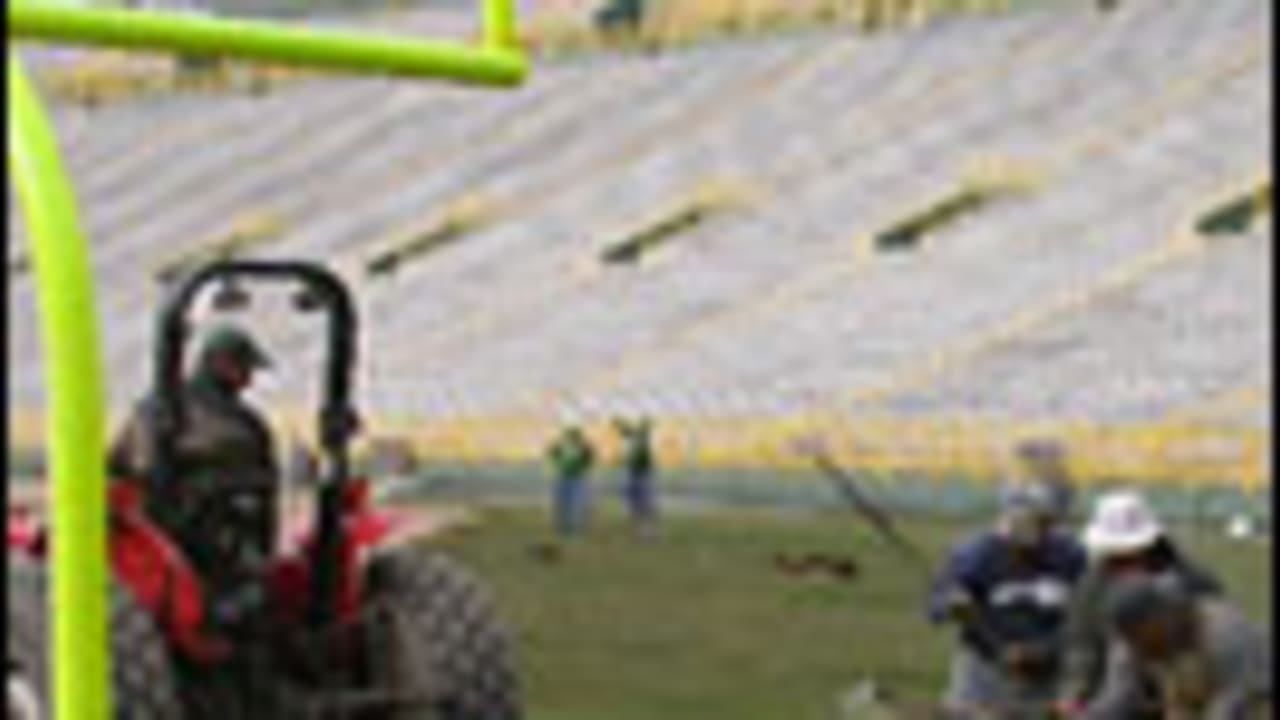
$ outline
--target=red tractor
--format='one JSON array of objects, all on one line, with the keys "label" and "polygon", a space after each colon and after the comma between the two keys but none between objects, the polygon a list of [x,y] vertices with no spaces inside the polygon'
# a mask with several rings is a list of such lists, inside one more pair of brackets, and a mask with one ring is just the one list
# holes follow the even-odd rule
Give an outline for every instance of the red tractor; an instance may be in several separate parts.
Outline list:
[{"label": "red tractor", "polygon": [[[356,352],[355,309],[345,285],[325,268],[301,262],[229,261],[209,265],[177,281],[159,319],[153,385],[155,470],[146,478],[112,478],[109,494],[114,717],[135,720],[365,719],[506,720],[521,715],[510,641],[484,589],[464,570],[441,553],[410,542],[423,534],[413,515],[373,506],[369,481],[352,477],[348,446],[358,430],[351,386]],[[199,296],[214,290],[216,307],[249,302],[246,280],[292,284],[298,309],[326,311],[328,335],[322,405],[318,413],[319,468],[314,523],[284,548],[276,548],[233,590],[211,580],[192,559],[210,549],[191,545],[210,534],[188,532],[195,522],[221,532],[219,543],[237,543],[246,512],[261,511],[252,494],[260,489],[239,487],[234,477],[221,479],[190,514],[174,518],[173,493],[184,481],[176,474],[176,440],[183,427],[181,381],[190,315]],[[9,551],[7,651],[9,716],[53,717],[49,707],[46,530],[36,518],[11,511],[7,530]]]}]

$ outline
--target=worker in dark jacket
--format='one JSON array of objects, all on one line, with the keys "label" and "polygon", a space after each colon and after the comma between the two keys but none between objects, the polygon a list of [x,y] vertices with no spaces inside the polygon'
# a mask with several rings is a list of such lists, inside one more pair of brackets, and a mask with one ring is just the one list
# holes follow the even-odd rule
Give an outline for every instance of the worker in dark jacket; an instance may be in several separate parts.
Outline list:
[{"label": "worker in dark jacket", "polygon": [[558,437],[549,450],[549,458],[556,475],[554,498],[555,521],[558,531],[566,537],[573,536],[585,529],[589,508],[587,480],[595,461],[595,452],[585,434],[579,427],[571,426]]},{"label": "worker in dark jacket", "polygon": [[1182,586],[1148,574],[1133,574],[1118,579],[1109,585],[1104,603],[1107,620],[1118,641],[1101,691],[1081,717],[1090,720],[1131,720],[1142,715],[1148,699],[1142,685],[1153,681],[1162,720],[1261,720],[1271,717],[1271,651],[1268,639],[1221,596],[1195,596]]},{"label": "worker in dark jacket", "polygon": [[996,527],[963,542],[952,553],[936,579],[928,610],[934,622],[955,622],[959,627],[959,646],[953,658],[949,686],[943,702],[948,712],[961,716],[997,712],[1001,718],[1040,718],[1053,699],[1061,651],[1062,628],[1071,589],[1085,568],[1084,550],[1070,536],[1055,530],[1055,508],[1050,487],[1021,483],[1005,487],[1001,500],[1002,508]]},{"label": "worker in dark jacket", "polygon": [[[152,503],[157,520],[178,538],[199,569],[209,577],[240,570],[269,556],[275,540],[278,472],[273,438],[268,425],[257,411],[244,401],[243,394],[251,385],[255,371],[270,365],[267,356],[246,332],[231,324],[212,329],[201,345],[193,372],[181,389],[182,422],[174,442],[176,487],[159,489],[164,495]],[[148,480],[154,471],[155,451],[151,429],[155,418],[153,398],[140,403],[112,447],[109,462],[114,475],[126,480]]]},{"label": "worker in dark jacket", "polygon": [[[1059,691],[1060,706],[1067,710],[1083,708],[1097,692],[1105,674],[1111,640],[1104,614],[1103,599],[1109,586],[1121,578],[1133,575],[1148,575],[1179,586],[1197,598],[1221,595],[1221,585],[1215,577],[1186,558],[1166,532],[1154,513],[1140,494],[1123,489],[1100,496],[1083,534],[1084,543],[1090,559],[1089,567],[1073,595],[1066,628],[1067,651]],[[1145,707],[1154,709],[1158,706],[1151,703]]]},{"label": "worker in dark jacket", "polygon": [[640,533],[648,535],[655,531],[657,519],[656,494],[654,484],[655,459],[652,444],[652,425],[648,419],[629,421],[619,418],[614,424],[622,442],[622,464],[626,477],[623,492],[624,501],[635,527]]}]

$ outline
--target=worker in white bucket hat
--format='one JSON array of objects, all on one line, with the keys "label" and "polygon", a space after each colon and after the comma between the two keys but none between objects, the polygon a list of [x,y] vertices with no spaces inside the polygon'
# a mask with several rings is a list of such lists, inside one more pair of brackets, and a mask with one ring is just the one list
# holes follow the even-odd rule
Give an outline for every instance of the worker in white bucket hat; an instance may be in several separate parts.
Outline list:
[{"label": "worker in white bucket hat", "polygon": [[1111,638],[1104,610],[1104,598],[1109,587],[1121,578],[1146,575],[1195,596],[1218,596],[1222,591],[1219,581],[1209,573],[1189,560],[1177,546],[1152,508],[1140,493],[1130,490],[1117,490],[1100,495],[1095,501],[1092,514],[1080,537],[1089,557],[1089,567],[1074,592],[1066,626],[1067,647],[1058,693],[1060,707],[1065,710],[1084,708],[1097,693],[1107,668]]},{"label": "worker in white bucket hat", "polygon": [[1132,491],[1117,491],[1099,496],[1092,516],[1083,533],[1082,539],[1091,557],[1103,558],[1128,555],[1145,550],[1155,544],[1165,535],[1164,528],[1142,495]]}]

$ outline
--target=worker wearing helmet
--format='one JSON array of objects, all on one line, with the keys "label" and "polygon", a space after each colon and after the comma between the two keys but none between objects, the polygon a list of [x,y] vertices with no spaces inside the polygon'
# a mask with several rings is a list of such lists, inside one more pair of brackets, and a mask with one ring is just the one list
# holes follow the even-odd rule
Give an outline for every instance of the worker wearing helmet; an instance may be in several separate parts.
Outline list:
[{"label": "worker wearing helmet", "polygon": [[1109,631],[1105,619],[1103,600],[1109,586],[1124,577],[1139,575],[1158,578],[1160,582],[1179,586],[1196,597],[1209,597],[1221,594],[1220,582],[1208,572],[1190,561],[1176,545],[1142,495],[1127,489],[1105,493],[1097,499],[1092,515],[1083,532],[1083,541],[1089,556],[1089,566],[1073,596],[1066,629],[1067,651],[1059,693],[1060,705],[1065,710],[1083,708],[1096,693],[1105,674],[1108,660]]},{"label": "worker wearing helmet", "polygon": [[1040,483],[1010,483],[1001,492],[1001,509],[995,527],[961,543],[951,554],[935,582],[928,613],[935,622],[955,622],[959,628],[959,645],[952,661],[949,684],[943,702],[948,712],[962,717],[994,711],[1007,718],[1040,717],[1053,699],[1060,654],[1061,633],[1071,589],[1085,566],[1084,552],[1073,538],[1056,530],[1056,515],[1051,491]]},{"label": "worker wearing helmet", "polygon": [[[213,328],[203,339],[193,370],[181,390],[182,423],[175,439],[175,476],[180,487],[169,488],[162,500],[152,504],[157,520],[176,536],[201,571],[212,576],[257,562],[269,554],[275,538],[278,471],[273,439],[268,424],[243,398],[258,370],[269,367],[269,358],[247,332],[231,324]],[[110,462],[114,476],[137,480],[152,477],[156,457],[151,430],[154,419],[154,403],[150,398],[141,402],[112,448]]]}]

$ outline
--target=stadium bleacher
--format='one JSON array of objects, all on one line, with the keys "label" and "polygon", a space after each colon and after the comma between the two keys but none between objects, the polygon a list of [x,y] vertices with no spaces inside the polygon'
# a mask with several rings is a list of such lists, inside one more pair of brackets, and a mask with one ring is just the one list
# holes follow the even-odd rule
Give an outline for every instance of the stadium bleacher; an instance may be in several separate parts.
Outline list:
[{"label": "stadium bleacher", "polygon": [[[1034,3],[999,16],[941,19],[920,27],[868,35],[826,30],[697,45],[654,55],[603,53],[545,65],[524,90],[500,95],[374,80],[303,78],[260,95],[184,92],[85,108],[61,102],[54,108],[94,244],[113,411],[119,413],[145,386],[156,271],[167,260],[227,234],[251,215],[278,217],[280,234],[254,247],[254,254],[327,258],[358,285],[366,321],[361,387],[368,414],[419,420],[521,413],[554,417],[565,408],[640,409],[661,416],[780,417],[811,412],[1132,424],[1182,417],[1254,431],[1268,430],[1270,219],[1235,237],[1186,239],[1191,218],[1228,187],[1254,177],[1270,151],[1270,3],[1260,0],[1132,0],[1104,17],[1082,3]],[[1025,169],[1035,181],[929,233],[915,250],[891,255],[866,249],[866,238],[970,181],[971,167],[985,161]],[[622,232],[710,183],[740,186],[744,200],[704,218],[631,267],[604,266],[598,252]],[[24,230],[10,214],[9,414],[35,411],[44,399],[30,275],[14,268]],[[476,197],[484,219],[447,246],[381,277],[365,272],[374,251],[430,224],[446,207]],[[300,323],[266,312],[266,341],[286,364],[315,361]],[[263,389],[273,402],[297,406],[311,391],[291,371]]]}]

